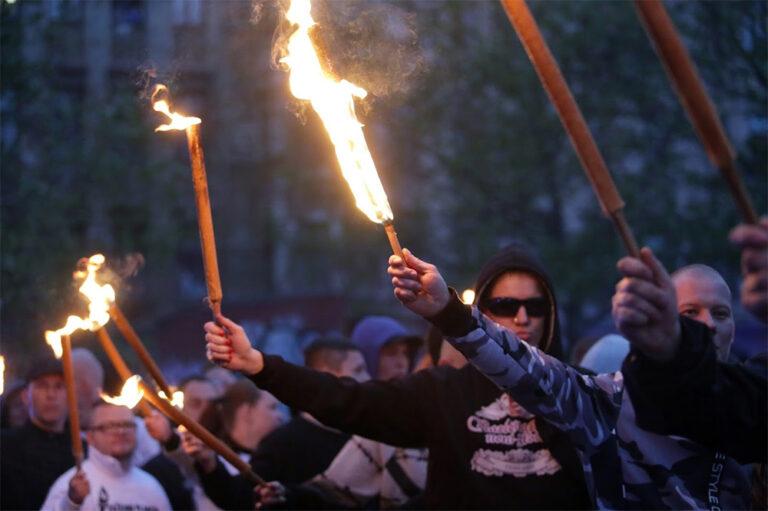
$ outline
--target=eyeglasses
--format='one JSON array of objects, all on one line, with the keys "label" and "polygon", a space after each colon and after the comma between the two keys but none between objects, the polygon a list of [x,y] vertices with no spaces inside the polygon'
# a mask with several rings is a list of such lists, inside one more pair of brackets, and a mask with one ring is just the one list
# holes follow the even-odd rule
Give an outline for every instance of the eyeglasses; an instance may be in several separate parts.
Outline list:
[{"label": "eyeglasses", "polygon": [[491,298],[485,301],[483,308],[495,316],[504,317],[513,317],[517,315],[521,306],[525,308],[527,315],[531,317],[543,317],[549,312],[549,303],[545,298],[540,297],[525,299],[519,299],[507,297]]},{"label": "eyeglasses", "polygon": [[107,422],[99,425],[93,426],[89,429],[101,432],[115,432],[121,430],[134,431],[137,427],[135,422],[131,421],[114,421],[110,422]]}]

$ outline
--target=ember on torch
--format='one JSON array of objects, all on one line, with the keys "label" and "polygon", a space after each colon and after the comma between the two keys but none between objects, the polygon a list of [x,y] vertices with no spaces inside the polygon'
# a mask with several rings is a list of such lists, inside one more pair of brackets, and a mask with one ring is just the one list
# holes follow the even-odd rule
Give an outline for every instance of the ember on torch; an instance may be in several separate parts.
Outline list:
[{"label": "ember on torch", "polygon": [[196,117],[187,117],[171,111],[167,99],[157,99],[168,94],[167,88],[163,85],[157,85],[152,96],[153,109],[166,115],[172,122],[158,126],[155,131],[185,130],[187,137],[189,154],[191,163],[200,238],[203,256],[204,268],[209,304],[215,319],[221,312],[221,304],[223,297],[218,267],[216,247],[206,171],[203,150],[200,139],[200,129],[201,119]]},{"label": "ember on torch", "polygon": [[297,26],[295,32],[290,36],[287,46],[287,55],[280,60],[290,71],[289,83],[291,92],[296,98],[309,101],[321,120],[334,146],[341,171],[355,198],[357,207],[372,221],[383,225],[394,253],[402,258],[402,251],[394,228],[392,212],[362,131],[362,126],[355,114],[354,98],[364,99],[368,93],[364,89],[345,80],[337,80],[325,72],[310,37],[310,31],[315,24],[311,14],[311,0],[292,0],[285,19]]},{"label": "ember on torch", "polygon": [[504,10],[523,45],[570,138],[605,215],[611,219],[623,242],[628,253],[634,257],[639,257],[639,250],[636,240],[623,214],[624,203],[616,187],[611,175],[574,98],[557,64],[524,0],[501,0]]},{"label": "ember on torch", "polygon": [[678,34],[661,0],[635,0],[636,9],[678,95],[705,149],[707,155],[714,166],[718,168],[725,179],[744,221],[751,224],[758,224],[758,218],[735,164],[735,153],[721,123],[714,104],[708,95],[694,64]]}]

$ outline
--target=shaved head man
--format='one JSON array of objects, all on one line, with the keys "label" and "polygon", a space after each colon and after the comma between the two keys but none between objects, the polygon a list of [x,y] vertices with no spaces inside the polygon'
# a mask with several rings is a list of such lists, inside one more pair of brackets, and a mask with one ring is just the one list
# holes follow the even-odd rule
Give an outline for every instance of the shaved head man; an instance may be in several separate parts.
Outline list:
[{"label": "shaved head man", "polygon": [[720,273],[708,266],[700,264],[695,264],[681,267],[671,275],[676,292],[678,313],[705,324],[712,333],[718,359],[726,362],[734,339],[735,326],[732,308],[732,295],[730,289]]}]

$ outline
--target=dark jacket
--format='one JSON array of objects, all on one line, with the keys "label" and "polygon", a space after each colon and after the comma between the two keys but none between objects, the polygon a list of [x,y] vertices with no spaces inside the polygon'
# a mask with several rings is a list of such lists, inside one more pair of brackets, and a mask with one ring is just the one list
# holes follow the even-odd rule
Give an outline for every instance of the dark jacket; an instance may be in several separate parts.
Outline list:
[{"label": "dark jacket", "polygon": [[529,345],[510,331],[493,322],[477,308],[463,305],[454,293],[452,301],[438,317],[450,312],[451,324],[435,324],[448,334],[450,343],[469,359],[471,364],[527,408],[546,420],[566,434],[578,449],[596,506],[602,509],[746,509],[750,501],[749,483],[739,463],[721,452],[680,437],[664,436],[647,431],[638,426],[631,397],[625,390],[622,372],[592,376],[586,375]]},{"label": "dark jacket", "polygon": [[0,510],[21,510],[40,509],[50,488],[58,477],[74,465],[68,426],[61,433],[54,433],[42,430],[29,420],[24,426],[4,431],[0,437]]},{"label": "dark jacket", "polygon": [[[429,463],[424,502],[430,508],[576,509],[589,507],[590,503],[579,462],[565,435],[545,425],[515,403],[470,366],[458,369],[443,367],[427,369],[398,380],[359,383],[349,378],[340,378],[289,364],[277,357],[265,356],[264,370],[251,379],[261,388],[267,390],[288,405],[308,412],[329,426],[391,445],[429,449]],[[555,353],[561,353],[556,307],[549,280],[538,263],[520,248],[516,247],[503,252],[488,263],[481,273],[477,288],[480,292],[506,271],[526,271],[539,279],[551,302],[543,344]]]},{"label": "dark jacket", "polygon": [[[250,461],[253,470],[267,481],[278,481],[284,484],[301,483],[325,470],[348,440],[349,435],[334,431],[311,422],[298,416],[263,439]],[[212,473],[206,474],[198,470],[201,484],[206,494],[215,504],[223,509],[253,509],[254,504],[252,487],[241,475],[231,476],[220,462]]]},{"label": "dark jacket", "polygon": [[178,511],[182,511],[194,509],[194,502],[191,488],[187,486],[184,476],[179,468],[174,461],[170,460],[165,454],[161,452],[146,462],[141,468],[142,469],[157,479],[168,497],[170,503],[173,510]]},{"label": "dark jacket", "polygon": [[768,402],[765,360],[756,359],[750,364],[731,364],[718,362],[709,329],[701,323],[682,317],[681,342],[675,359],[665,364],[655,363],[639,352],[632,351],[622,367],[626,386],[634,404],[637,423],[644,429],[657,433],[679,435],[725,453],[742,463],[765,463],[768,451]]}]

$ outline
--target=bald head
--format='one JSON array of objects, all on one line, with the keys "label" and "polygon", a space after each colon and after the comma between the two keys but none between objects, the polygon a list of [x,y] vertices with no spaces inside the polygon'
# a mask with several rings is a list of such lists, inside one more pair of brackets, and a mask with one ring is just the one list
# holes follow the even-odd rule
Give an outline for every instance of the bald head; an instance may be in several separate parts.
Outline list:
[{"label": "bald head", "polygon": [[676,287],[679,280],[690,279],[712,282],[712,284],[721,286],[727,295],[729,300],[731,300],[731,292],[729,287],[720,273],[712,267],[702,264],[691,264],[680,268],[673,272],[671,277]]},{"label": "bald head", "polygon": [[72,350],[72,362],[76,388],[78,409],[83,427],[87,428],[91,419],[91,411],[93,406],[100,398],[100,393],[102,390],[104,382],[104,370],[100,361],[94,356],[92,352],[84,348],[76,348]]},{"label": "bald head", "polygon": [[719,272],[708,266],[700,264],[694,264],[680,268],[671,275],[677,295],[677,305],[679,314],[686,316],[703,323],[709,328],[713,335],[713,339],[719,360],[726,361],[733,341],[735,327],[733,319],[732,306],[732,295],[729,287]]}]

